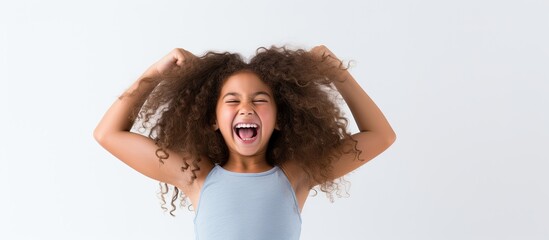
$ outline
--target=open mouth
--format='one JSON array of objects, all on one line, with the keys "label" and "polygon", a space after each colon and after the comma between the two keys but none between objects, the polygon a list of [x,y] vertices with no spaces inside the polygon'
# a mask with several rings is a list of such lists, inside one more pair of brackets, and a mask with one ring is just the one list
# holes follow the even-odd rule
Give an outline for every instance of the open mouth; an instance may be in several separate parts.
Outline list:
[{"label": "open mouth", "polygon": [[238,123],[234,128],[234,130],[237,136],[241,139],[245,141],[249,141],[254,139],[257,135],[258,129],[258,125],[254,123]]}]

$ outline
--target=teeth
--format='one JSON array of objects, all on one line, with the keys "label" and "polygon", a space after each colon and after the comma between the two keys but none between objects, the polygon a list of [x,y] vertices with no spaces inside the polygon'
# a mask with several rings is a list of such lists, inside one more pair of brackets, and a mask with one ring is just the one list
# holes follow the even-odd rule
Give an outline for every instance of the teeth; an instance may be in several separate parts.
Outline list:
[{"label": "teeth", "polygon": [[253,123],[250,124],[240,123],[236,125],[235,128],[258,128],[257,124]]}]

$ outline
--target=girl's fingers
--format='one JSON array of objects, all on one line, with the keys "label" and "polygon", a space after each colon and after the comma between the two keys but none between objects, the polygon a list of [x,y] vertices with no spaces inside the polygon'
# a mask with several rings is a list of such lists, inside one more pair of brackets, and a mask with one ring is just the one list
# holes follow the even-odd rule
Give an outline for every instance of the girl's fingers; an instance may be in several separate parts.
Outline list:
[{"label": "girl's fingers", "polygon": [[194,55],[193,55],[185,50],[180,48],[175,48],[169,53],[155,64],[157,70],[160,75],[169,75],[178,74],[184,67],[185,63],[189,61]]},{"label": "girl's fingers", "polygon": [[310,51],[312,54],[323,59],[327,59],[329,61],[327,62],[331,64],[335,67],[341,67],[342,63],[337,56],[329,50],[326,46],[322,45],[318,45],[318,46],[313,47]]},{"label": "girl's fingers", "polygon": [[310,50],[310,51],[319,56],[333,56],[333,54],[326,46],[322,45],[319,45]]},{"label": "girl's fingers", "polygon": [[174,63],[178,66],[183,66],[183,65],[186,60],[185,54],[186,55],[187,55],[185,51],[186,50],[184,50],[180,48],[176,48],[175,50],[174,48],[174,55],[176,62]]}]

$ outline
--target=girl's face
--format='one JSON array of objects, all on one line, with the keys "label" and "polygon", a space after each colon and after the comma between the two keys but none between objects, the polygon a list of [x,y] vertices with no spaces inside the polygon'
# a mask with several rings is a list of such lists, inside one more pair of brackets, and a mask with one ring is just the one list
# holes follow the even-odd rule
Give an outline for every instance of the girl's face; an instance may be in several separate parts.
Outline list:
[{"label": "girl's face", "polygon": [[275,127],[277,110],[271,89],[255,74],[251,72],[239,72],[229,77],[224,84],[217,102],[216,113],[216,124],[220,131],[227,145],[230,152],[230,157],[243,156],[247,157],[256,156],[264,156],[267,148],[268,142]]}]

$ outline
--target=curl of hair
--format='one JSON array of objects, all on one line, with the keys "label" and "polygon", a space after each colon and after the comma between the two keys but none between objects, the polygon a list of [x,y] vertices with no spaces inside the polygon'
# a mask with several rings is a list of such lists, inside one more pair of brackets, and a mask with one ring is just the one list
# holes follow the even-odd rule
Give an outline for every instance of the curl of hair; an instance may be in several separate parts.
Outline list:
[{"label": "curl of hair", "polygon": [[[176,77],[148,80],[159,85],[144,100],[142,107],[136,106],[131,117],[141,122],[140,129],[150,129],[148,136],[154,140],[158,146],[157,156],[160,162],[167,158],[166,148],[193,159],[190,165],[184,161],[181,171],[192,171],[192,182],[196,177],[195,171],[200,171],[197,163],[203,160],[222,165],[228,160],[228,149],[220,132],[211,130],[215,119],[216,103],[225,80],[233,74],[243,71],[250,71],[258,75],[272,90],[277,107],[277,124],[281,130],[274,130],[268,145],[266,158],[270,165],[279,165],[290,159],[296,160],[310,179],[320,184],[320,190],[326,193],[331,202],[334,191],[340,198],[342,190],[340,184],[345,185],[345,179],[331,179],[331,162],[337,159],[343,154],[352,153],[357,159],[360,152],[347,129],[347,121],[338,105],[338,94],[331,83],[344,80],[338,78],[338,72],[346,68],[329,63],[330,56],[320,57],[301,49],[293,50],[273,46],[269,48],[259,48],[253,58],[247,64],[239,54],[208,52],[190,63],[186,69]],[[181,192],[178,197],[178,189],[174,186],[171,215],[175,209],[174,202],[180,197],[183,207],[187,197]],[[164,195],[168,193],[168,185],[161,186],[162,209],[167,210]]]}]

